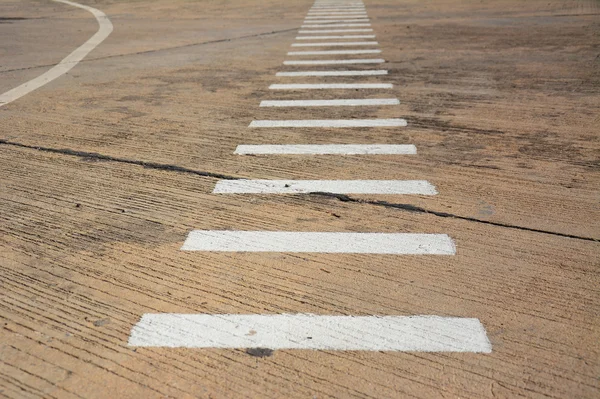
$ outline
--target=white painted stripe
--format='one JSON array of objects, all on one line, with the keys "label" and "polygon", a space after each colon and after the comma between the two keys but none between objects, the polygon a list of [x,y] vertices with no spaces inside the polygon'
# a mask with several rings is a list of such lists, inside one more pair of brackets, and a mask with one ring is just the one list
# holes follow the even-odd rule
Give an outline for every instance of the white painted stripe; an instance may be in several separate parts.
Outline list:
[{"label": "white painted stripe", "polygon": [[283,100],[279,101],[275,100],[269,100],[261,101],[260,107],[312,107],[335,106],[371,106],[392,105],[396,105],[400,104],[399,100],[394,98],[389,99],[346,99],[324,100]]},{"label": "white painted stripe", "polygon": [[219,180],[213,190],[213,194],[294,194],[323,192],[339,194],[380,194],[403,195],[438,195],[437,189],[426,180],[248,180]]},{"label": "white painted stripe", "polygon": [[240,155],[256,154],[257,155],[318,155],[413,155],[417,153],[416,145],[401,145],[369,144],[365,145],[357,144],[325,144],[323,145],[238,145],[234,153]]},{"label": "white painted stripe", "polygon": [[355,84],[337,83],[332,84],[273,84],[269,86],[269,89],[274,90],[292,90],[315,89],[389,89],[393,88],[393,84],[385,83],[359,83]]},{"label": "white painted stripe", "polygon": [[314,51],[296,51],[288,52],[287,55],[338,55],[347,54],[351,55],[356,54],[374,54],[381,53],[381,50],[377,49],[369,49],[365,50],[336,50]]},{"label": "white painted stripe", "polygon": [[323,33],[332,33],[353,32],[371,32],[374,30],[370,28],[365,29],[361,28],[362,29],[343,29],[321,30],[301,30],[300,29],[299,34]]},{"label": "white painted stripe", "polygon": [[312,76],[366,76],[387,75],[389,71],[385,70],[358,70],[354,71],[311,71],[289,72],[278,72],[275,76],[284,77],[289,77]]},{"label": "white painted stripe", "polygon": [[304,19],[314,20],[341,19],[346,19],[344,18],[353,19],[359,19],[368,18],[368,14],[366,12],[358,13],[341,13],[326,15],[312,15],[308,14]]},{"label": "white painted stripe", "polygon": [[159,314],[144,314],[141,319],[132,329],[128,342],[128,346],[143,347],[195,348],[267,348],[273,350],[294,349],[315,350],[357,351],[449,352],[491,353],[492,347],[484,327],[477,318],[444,317],[428,315],[408,316],[344,316],[301,314],[262,314],[258,315],[236,314],[181,314],[163,313]]},{"label": "white painted stripe", "polygon": [[342,17],[338,18],[330,17],[326,18],[312,17],[306,17],[304,21],[306,23],[328,23],[351,22],[369,22],[369,18],[360,16],[362,17],[352,17],[348,18],[348,17],[344,18]]},{"label": "white painted stripe", "polygon": [[369,23],[359,23],[339,24],[335,24],[331,23],[333,24],[311,24],[301,25],[301,28],[311,28],[332,27],[350,27],[367,26],[371,26],[371,24]]},{"label": "white painted stripe", "polygon": [[251,122],[249,127],[254,128],[268,128],[291,127],[316,127],[339,128],[364,127],[404,127],[408,124],[404,119],[396,118],[389,119],[360,119],[338,120],[256,120]]},{"label": "white painted stripe", "polygon": [[299,40],[313,40],[334,39],[371,39],[376,37],[376,35],[330,35],[328,36],[298,36],[294,39]]},{"label": "white painted stripe", "polygon": [[0,95],[0,107],[16,100],[41,87],[63,75],[74,67],[86,56],[103,41],[109,36],[113,29],[113,25],[104,13],[94,8],[65,0],[53,0],[65,4],[75,7],[81,8],[93,14],[99,25],[99,29],[93,36],[63,59],[56,65],[41,75],[22,84]]},{"label": "white painted stripe", "polygon": [[346,60],[302,60],[284,61],[283,64],[286,65],[320,65],[343,64],[364,64],[383,63],[386,61],[383,59],[348,59]]},{"label": "white painted stripe", "polygon": [[379,42],[373,41],[369,42],[332,42],[310,43],[296,43],[292,44],[292,47],[308,47],[323,46],[327,47],[342,46],[377,46]]},{"label": "white painted stripe", "polygon": [[385,233],[310,232],[252,231],[199,230],[194,230],[189,233],[181,249],[185,251],[253,252],[355,253],[374,254],[454,255],[456,251],[453,240],[446,234]]},{"label": "white painted stripe", "polygon": [[310,12],[306,15],[309,16],[319,16],[324,17],[331,16],[335,17],[354,16],[368,16],[367,12],[365,11],[337,11],[335,12]]}]

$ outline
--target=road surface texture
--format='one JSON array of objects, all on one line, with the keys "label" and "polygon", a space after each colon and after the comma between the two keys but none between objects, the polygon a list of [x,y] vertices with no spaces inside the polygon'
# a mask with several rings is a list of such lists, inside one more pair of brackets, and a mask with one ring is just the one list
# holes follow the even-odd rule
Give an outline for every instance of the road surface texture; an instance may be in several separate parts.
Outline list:
[{"label": "road surface texture", "polygon": [[[65,74],[0,108],[0,398],[599,398],[600,390],[600,2],[594,0],[363,0],[369,21],[334,30],[364,30],[360,32],[305,32],[330,29],[318,14],[336,13],[325,1],[299,0],[80,0],[107,15],[114,31]],[[51,0],[0,0],[0,95],[44,74],[94,35],[101,25],[89,10]],[[407,154],[235,154],[238,145],[401,144]],[[432,328],[396,336],[377,323],[390,319],[400,324],[421,320],[437,323],[466,321],[482,328],[475,335],[460,327],[467,341],[451,350],[435,347],[453,340],[450,329]],[[272,315],[269,331],[238,328],[239,342],[200,329],[198,320],[184,317],[207,315],[206,320],[237,320],[243,315]],[[388,106],[259,106],[262,101],[326,100],[388,100]],[[233,232],[301,232],[260,241],[256,235],[228,243],[245,249],[220,249],[219,235]],[[358,330],[336,330],[328,324],[325,338],[310,335],[323,316],[345,316]],[[322,76],[276,76],[281,72],[386,70],[386,75]],[[302,334],[302,340],[269,336],[295,316],[309,319],[289,334]],[[371,84],[373,88],[272,88],[291,84]],[[383,59],[384,63],[306,64],[283,61]],[[302,35],[375,37],[322,39],[331,46],[291,46],[312,41]],[[352,25],[362,7],[343,9],[342,0],[329,4],[351,20],[334,25]],[[152,314],[164,321],[167,330],[150,336]],[[290,52],[363,50],[372,52],[343,54],[286,54]],[[363,127],[328,127],[332,120],[357,123]],[[333,45],[345,41],[377,41],[377,45]],[[406,243],[404,233],[429,242]],[[285,127],[310,120],[318,126]],[[314,233],[362,233],[358,235],[318,235]]]}]

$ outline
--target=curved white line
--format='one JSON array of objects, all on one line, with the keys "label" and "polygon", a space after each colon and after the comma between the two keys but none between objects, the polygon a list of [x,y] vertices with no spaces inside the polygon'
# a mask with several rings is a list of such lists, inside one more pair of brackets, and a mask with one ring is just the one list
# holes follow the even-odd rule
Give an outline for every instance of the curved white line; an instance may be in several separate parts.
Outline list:
[{"label": "curved white line", "polygon": [[0,107],[18,99],[23,96],[39,88],[68,72],[89,53],[110,35],[113,30],[113,25],[104,13],[94,8],[76,3],[66,0],[52,0],[87,10],[94,15],[99,24],[99,29],[91,38],[66,57],[55,66],[43,74],[23,84],[0,95]]}]

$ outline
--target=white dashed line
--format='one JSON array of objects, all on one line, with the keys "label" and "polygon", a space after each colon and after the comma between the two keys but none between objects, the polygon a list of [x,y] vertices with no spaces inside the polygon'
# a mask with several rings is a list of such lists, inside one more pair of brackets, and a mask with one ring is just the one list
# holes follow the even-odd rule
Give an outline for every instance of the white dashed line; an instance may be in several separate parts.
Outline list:
[{"label": "white dashed line", "polygon": [[344,64],[364,64],[383,63],[386,61],[383,59],[349,59],[345,60],[292,60],[283,62],[284,65],[321,65]]},{"label": "white dashed line", "polygon": [[238,145],[234,153],[240,155],[248,155],[252,154],[259,155],[414,155],[418,152],[415,145],[397,145],[375,144],[334,144],[312,145]]},{"label": "white dashed line", "polygon": [[317,89],[389,89],[393,88],[393,84],[383,83],[358,83],[354,84],[338,83],[331,84],[273,84],[269,86],[269,89],[274,90],[294,90]]},{"label": "white dashed line", "polygon": [[379,194],[402,195],[438,195],[437,189],[426,180],[246,180],[219,180],[213,190],[213,194],[293,194],[323,192],[339,194]]},{"label": "white dashed line", "polygon": [[313,76],[368,76],[387,75],[389,71],[385,70],[353,70],[349,71],[310,71],[288,72],[278,72],[275,76],[282,77],[290,77]]},{"label": "white dashed line", "polygon": [[104,13],[94,8],[65,0],[53,0],[55,1],[83,9],[94,15],[99,25],[99,29],[92,37],[49,70],[41,75],[27,82],[0,95],[0,107],[16,100],[41,87],[63,75],[74,67],[86,56],[103,41],[109,36],[113,29],[113,25]]},{"label": "white dashed line", "polygon": [[366,50],[336,50],[314,51],[296,51],[288,52],[287,55],[340,55],[347,54],[345,55],[364,54],[377,54],[382,52],[378,49],[368,49]]},{"label": "white dashed line", "polygon": [[371,26],[371,24],[369,23],[350,23],[348,24],[312,24],[302,25],[301,28],[313,28],[334,27],[357,27],[361,26],[365,27],[367,26]]},{"label": "white dashed line", "polygon": [[399,100],[394,98],[388,99],[346,99],[324,100],[269,100],[261,101],[260,107],[316,107],[339,106],[371,106],[394,105],[400,104]]},{"label": "white dashed line", "polygon": [[404,119],[396,118],[389,119],[367,119],[317,120],[256,120],[251,122],[249,127],[254,128],[270,128],[293,127],[312,127],[335,128],[368,127],[404,127],[408,124]]},{"label": "white dashed line", "polygon": [[326,47],[343,46],[377,46],[378,42],[374,41],[370,42],[366,42],[332,42],[310,43],[295,43],[290,46],[295,47],[311,47],[322,46]]},{"label": "white dashed line", "polygon": [[370,28],[362,28],[360,29],[343,29],[321,30],[299,30],[298,34],[324,33],[332,33],[353,32],[371,32],[374,30]]},{"label": "white dashed line", "polygon": [[453,240],[446,234],[385,233],[312,232],[253,231],[198,230],[194,230],[189,233],[181,249],[185,251],[247,252],[334,253],[390,254],[403,255],[455,255],[456,250]]},{"label": "white dashed line", "polygon": [[200,348],[267,348],[273,350],[294,349],[361,351],[459,352],[490,353],[492,349],[485,329],[477,318],[444,317],[427,315],[409,316],[339,316],[304,314],[249,315],[243,314],[181,314],[163,313],[159,314],[144,314],[139,322],[132,329],[128,345],[141,347]]},{"label": "white dashed line", "polygon": [[372,39],[376,37],[376,35],[330,35],[328,36],[298,36],[294,39],[299,40],[315,40],[336,39]]}]

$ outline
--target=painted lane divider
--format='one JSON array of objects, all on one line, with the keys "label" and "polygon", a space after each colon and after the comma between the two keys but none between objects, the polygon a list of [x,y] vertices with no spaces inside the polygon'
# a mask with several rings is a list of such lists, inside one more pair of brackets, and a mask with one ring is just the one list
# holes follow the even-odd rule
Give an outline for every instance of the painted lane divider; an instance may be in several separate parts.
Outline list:
[{"label": "painted lane divider", "polygon": [[293,145],[238,145],[234,153],[238,155],[335,155],[412,155],[417,154],[417,149],[415,145],[383,144],[333,144],[311,145],[291,144]]},{"label": "painted lane divider", "polygon": [[308,71],[286,72],[280,72],[276,73],[276,76],[281,77],[290,77],[313,76],[366,76],[387,75],[389,71],[385,70],[348,70],[346,71]]},{"label": "painted lane divider", "polygon": [[374,351],[464,352],[491,353],[491,347],[485,329],[477,318],[444,317],[424,315],[412,316],[340,316],[305,314],[246,315],[242,314],[164,314],[144,314],[139,322],[133,327],[128,344],[136,347],[207,348],[268,348],[274,350],[292,349]]},{"label": "painted lane divider", "polygon": [[295,43],[290,46],[294,47],[304,47],[325,46],[329,47],[338,46],[377,46],[379,42],[374,41],[370,42],[332,42],[310,43]]},{"label": "painted lane divider", "polygon": [[91,13],[95,18],[99,25],[98,31],[93,36],[63,59],[56,65],[41,75],[22,84],[0,95],[0,107],[16,100],[45,85],[50,82],[65,74],[78,64],[88,54],[108,37],[113,30],[113,25],[106,15],[101,11],[88,6],[65,0],[54,0],[54,1],[83,9]]},{"label": "painted lane divider", "polygon": [[349,59],[345,60],[290,60],[282,62],[285,65],[322,65],[345,64],[364,64],[383,63],[386,61],[383,59]]},{"label": "painted lane divider", "polygon": [[345,19],[327,19],[323,20],[319,19],[320,20],[314,20],[306,19],[305,18],[304,23],[308,24],[321,23],[319,24],[330,23],[343,23],[347,22],[354,23],[365,23],[369,22],[369,18],[360,17],[359,18]]},{"label": "painted lane divider", "polygon": [[407,122],[403,119],[397,118],[391,119],[360,119],[338,120],[256,120],[251,122],[249,127],[254,128],[271,128],[294,127],[311,127],[334,128],[370,127],[403,127],[407,126]]},{"label": "painted lane divider", "polygon": [[393,98],[387,99],[346,99],[324,100],[265,100],[260,103],[259,107],[316,107],[339,106],[370,106],[393,105],[400,105],[400,100]]},{"label": "painted lane divider", "polygon": [[370,106],[393,105],[399,105],[400,103],[398,99],[392,98],[387,99],[346,99],[324,100],[265,100],[260,103],[259,107],[316,107],[339,106]]},{"label": "painted lane divider", "polygon": [[374,30],[370,28],[361,28],[359,29],[340,29],[318,30],[299,30],[298,34],[324,33],[333,33],[354,32],[371,32]]},{"label": "painted lane divider", "polygon": [[315,89],[319,90],[324,89],[389,89],[393,88],[393,84],[383,83],[350,83],[335,83],[331,84],[273,84],[269,86],[269,89],[274,90],[298,90]]},{"label": "painted lane divider", "polygon": [[368,49],[366,50],[336,50],[314,51],[296,51],[288,52],[287,55],[340,55],[347,54],[351,55],[358,54],[377,54],[382,52],[378,49]]},{"label": "painted lane divider", "polygon": [[364,11],[336,11],[332,12],[309,12],[306,17],[319,16],[326,17],[330,16],[335,17],[344,17],[349,16],[347,17],[358,16],[368,16],[368,14]]},{"label": "painted lane divider", "polygon": [[213,194],[293,194],[323,192],[339,194],[383,194],[406,195],[438,195],[437,189],[432,184],[424,180],[218,180],[213,190]]},{"label": "painted lane divider", "polygon": [[305,21],[315,20],[319,21],[324,20],[330,20],[341,21],[350,20],[351,23],[355,20],[360,19],[368,19],[368,15],[365,13],[361,15],[330,15],[328,16],[324,15],[310,16],[310,15],[305,17]]},{"label": "painted lane divider", "polygon": [[187,251],[246,252],[323,253],[385,254],[406,255],[455,255],[456,251],[453,240],[445,234],[387,233],[312,232],[255,231],[197,230],[193,230],[188,235],[180,250]]},{"label": "painted lane divider", "polygon": [[336,27],[364,27],[371,26],[371,24],[369,23],[350,23],[346,24],[311,24],[301,25],[301,28],[327,28],[327,27],[331,28]]},{"label": "painted lane divider", "polygon": [[377,36],[375,35],[330,35],[328,36],[298,36],[294,39],[299,40],[313,40],[336,39],[357,39],[361,38],[363,39],[370,38],[374,38]]}]

